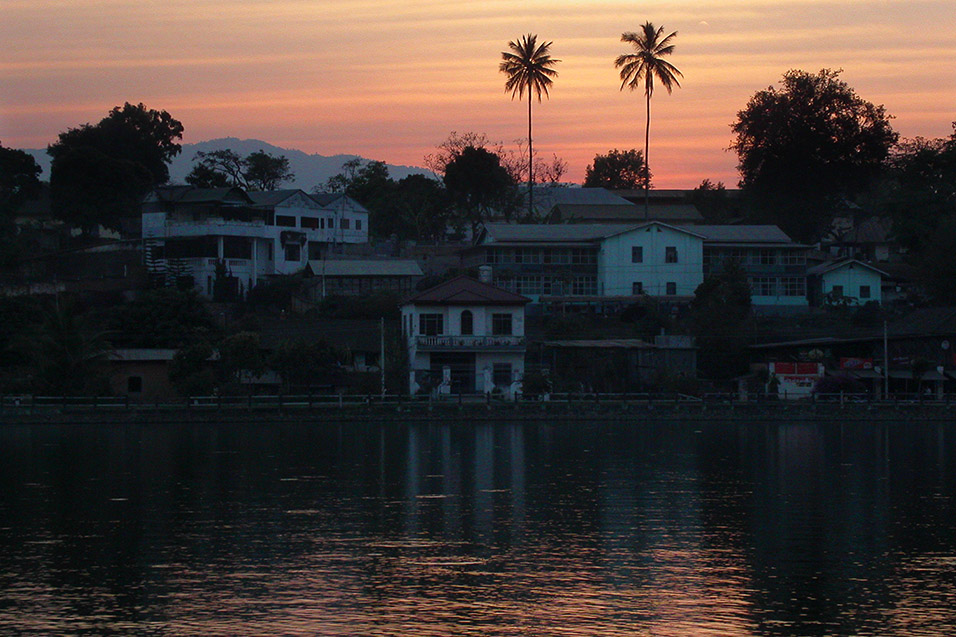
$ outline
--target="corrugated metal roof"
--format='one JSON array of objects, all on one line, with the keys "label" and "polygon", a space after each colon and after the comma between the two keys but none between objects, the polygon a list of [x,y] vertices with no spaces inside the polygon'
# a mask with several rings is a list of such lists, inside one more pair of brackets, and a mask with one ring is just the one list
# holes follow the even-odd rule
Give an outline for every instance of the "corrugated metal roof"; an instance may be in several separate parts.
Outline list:
[{"label": "corrugated metal roof", "polygon": [[300,192],[307,197],[310,195],[299,189],[281,189],[283,190],[265,191],[256,191],[248,193],[249,197],[257,204],[262,205],[276,205]]},{"label": "corrugated metal roof", "polygon": [[635,224],[613,224],[609,223],[595,224],[524,224],[488,223],[484,226],[488,236],[493,244],[526,242],[555,243],[583,243],[596,242],[609,237],[628,232],[651,225],[658,225],[703,238],[704,234],[697,230],[697,226],[682,226],[672,225],[657,221],[652,221]]},{"label": "corrugated metal roof", "polygon": [[109,357],[111,361],[124,362],[131,362],[136,361],[140,362],[151,361],[171,361],[178,351],[177,349],[159,348],[129,348],[125,349],[117,349],[112,351]]},{"label": "corrugated metal roof", "polygon": [[347,259],[327,260],[309,260],[308,265],[314,275],[339,276],[423,276],[423,272],[417,262],[413,260],[403,259],[376,260],[370,259]]},{"label": "corrugated metal roof", "polygon": [[600,206],[634,207],[634,204],[624,199],[603,188],[547,188],[541,196],[543,201],[547,201],[554,205],[577,205]]},{"label": "corrugated metal roof", "polygon": [[773,225],[694,225],[690,226],[681,226],[691,231],[703,235],[707,243],[771,244],[794,244],[793,240],[777,226]]},{"label": "corrugated metal roof", "polygon": [[344,194],[340,193],[317,192],[308,195],[321,206],[326,206],[345,196]]},{"label": "corrugated metal roof", "polygon": [[820,275],[846,267],[855,264],[871,270],[885,277],[890,277],[886,272],[864,262],[854,259],[844,259],[839,261],[824,263],[808,268],[807,275]]},{"label": "corrugated metal roof", "polygon": [[[572,222],[576,219],[593,220],[597,221],[612,220],[624,221],[632,223],[644,222],[644,205],[629,204],[629,206],[609,205],[586,205],[560,204],[554,207],[563,222]],[[648,207],[648,219],[652,220],[685,222],[703,220],[702,216],[694,204],[676,204],[651,203]]]}]

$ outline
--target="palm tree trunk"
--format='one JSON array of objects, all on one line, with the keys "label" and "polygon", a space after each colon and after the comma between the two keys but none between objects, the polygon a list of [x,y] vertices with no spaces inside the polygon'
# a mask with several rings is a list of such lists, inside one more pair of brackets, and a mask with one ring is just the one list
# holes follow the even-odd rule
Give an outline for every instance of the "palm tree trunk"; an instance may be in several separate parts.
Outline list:
[{"label": "palm tree trunk", "polygon": [[529,120],[529,133],[528,137],[529,141],[529,209],[528,220],[531,221],[534,219],[533,204],[533,160],[532,137],[532,103],[531,86],[528,87],[529,102],[528,106]]},{"label": "palm tree trunk", "polygon": [[650,93],[647,93],[647,99],[646,110],[647,114],[646,119],[645,144],[644,163],[644,203],[645,221],[649,221],[649,136],[649,132],[651,113],[651,98]]}]

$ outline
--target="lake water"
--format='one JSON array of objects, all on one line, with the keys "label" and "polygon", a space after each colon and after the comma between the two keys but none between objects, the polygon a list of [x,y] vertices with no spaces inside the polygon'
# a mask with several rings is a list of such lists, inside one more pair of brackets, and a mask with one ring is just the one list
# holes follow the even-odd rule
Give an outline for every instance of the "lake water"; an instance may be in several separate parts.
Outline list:
[{"label": "lake water", "polygon": [[750,424],[451,423],[444,424],[0,426],[0,634],[99,635],[817,635],[942,635],[956,634],[956,425],[945,423]]}]

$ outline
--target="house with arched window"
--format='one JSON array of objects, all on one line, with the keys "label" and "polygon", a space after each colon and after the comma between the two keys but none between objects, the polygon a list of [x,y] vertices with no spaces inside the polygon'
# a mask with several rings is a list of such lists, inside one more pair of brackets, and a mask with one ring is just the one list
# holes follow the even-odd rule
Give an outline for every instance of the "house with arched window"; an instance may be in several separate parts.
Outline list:
[{"label": "house with arched window", "polygon": [[464,276],[459,276],[410,297],[402,307],[402,330],[408,349],[410,369],[409,389],[412,394],[422,390],[442,393],[491,393],[497,391],[510,396],[524,373],[525,343],[525,305],[530,302],[528,298]]}]

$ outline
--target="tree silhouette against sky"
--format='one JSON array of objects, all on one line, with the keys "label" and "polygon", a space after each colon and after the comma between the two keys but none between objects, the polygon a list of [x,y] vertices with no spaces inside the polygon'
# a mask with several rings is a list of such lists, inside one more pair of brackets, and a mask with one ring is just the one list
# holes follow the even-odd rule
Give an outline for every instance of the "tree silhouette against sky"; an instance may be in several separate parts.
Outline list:
[{"label": "tree silhouette against sky", "polygon": [[643,86],[646,99],[646,123],[644,156],[645,166],[644,186],[645,194],[645,220],[649,215],[649,132],[651,112],[650,106],[654,88],[655,77],[671,94],[674,85],[680,86],[677,77],[683,77],[681,72],[663,58],[673,53],[675,46],[672,42],[676,35],[676,31],[663,38],[664,27],[656,27],[647,21],[638,32],[624,32],[620,41],[632,44],[635,52],[618,56],[615,61],[615,67],[620,69],[621,91],[626,85],[631,91]]},{"label": "tree silhouette against sky", "polygon": [[552,68],[559,60],[550,57],[550,48],[552,42],[537,43],[537,35],[529,34],[509,43],[510,51],[501,52],[502,60],[498,70],[508,76],[505,85],[505,92],[512,92],[512,99],[523,96],[524,92],[528,92],[529,202],[529,218],[533,218],[533,184],[534,178],[533,167],[532,124],[532,92],[541,102],[542,94],[549,97],[549,89],[558,73]]}]

